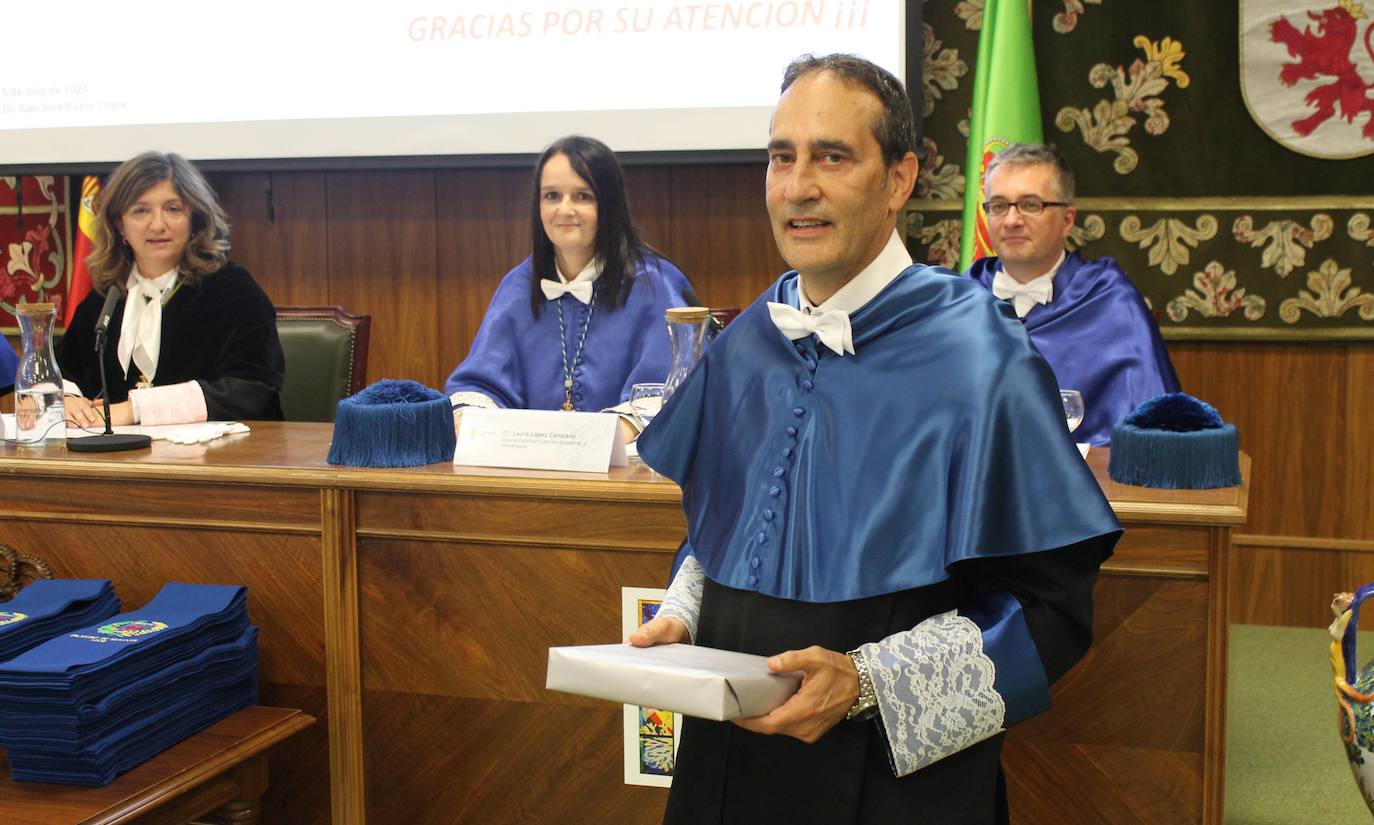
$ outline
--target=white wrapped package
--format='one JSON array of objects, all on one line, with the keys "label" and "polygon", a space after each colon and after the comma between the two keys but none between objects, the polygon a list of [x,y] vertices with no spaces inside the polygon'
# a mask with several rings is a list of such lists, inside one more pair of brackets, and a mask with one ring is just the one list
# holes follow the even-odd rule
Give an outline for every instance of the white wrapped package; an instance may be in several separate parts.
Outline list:
[{"label": "white wrapped package", "polygon": [[640,649],[623,643],[550,648],[546,685],[548,689],[682,713],[691,716],[719,721],[763,715],[782,704],[801,687],[802,673],[773,674],[766,665],[767,657],[677,643]]}]

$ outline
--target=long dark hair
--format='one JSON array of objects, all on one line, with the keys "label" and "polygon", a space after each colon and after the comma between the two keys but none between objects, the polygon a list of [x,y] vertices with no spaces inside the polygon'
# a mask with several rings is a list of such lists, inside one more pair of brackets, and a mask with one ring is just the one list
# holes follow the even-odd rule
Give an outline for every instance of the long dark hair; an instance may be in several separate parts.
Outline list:
[{"label": "long dark hair", "polygon": [[[603,310],[623,306],[633,285],[636,270],[651,251],[642,241],[630,217],[621,168],[612,150],[599,140],[581,135],[573,135],[558,139],[546,148],[536,164],[533,175],[532,224],[532,264],[534,276],[531,280],[530,302],[533,314],[538,319],[546,299],[539,285],[542,279],[557,280],[555,249],[543,226],[540,207],[540,187],[542,171],[549,159],[558,154],[565,155],[575,173],[589,185],[596,198],[597,226],[593,253],[604,264],[598,280],[597,303]],[[575,277],[578,273],[568,273],[568,277]]]}]

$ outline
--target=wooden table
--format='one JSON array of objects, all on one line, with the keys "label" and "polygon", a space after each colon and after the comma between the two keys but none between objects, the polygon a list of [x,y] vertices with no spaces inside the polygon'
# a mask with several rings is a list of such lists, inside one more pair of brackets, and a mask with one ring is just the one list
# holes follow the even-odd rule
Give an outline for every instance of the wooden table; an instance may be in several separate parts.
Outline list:
[{"label": "wooden table", "polygon": [[112,784],[98,788],[32,783],[16,783],[9,779],[8,762],[0,750],[0,825],[182,825],[195,817],[218,811],[232,822],[250,825],[257,822],[259,801],[269,784],[268,749],[313,724],[315,720],[297,710],[256,706],[243,709],[117,778]]},{"label": "wooden table", "polygon": [[[145,453],[101,456],[0,448],[0,540],[46,559],[60,576],[111,577],[126,605],[142,605],[168,580],[248,584],[251,616],[261,629],[262,700],[326,714],[329,722],[284,743],[264,805],[264,821],[336,823],[575,822],[657,823],[666,797],[661,789],[622,785],[620,708],[542,689],[550,645],[603,643],[620,637],[620,587],[661,587],[685,527],[676,486],[639,465],[602,475],[516,472],[439,465],[395,471],[330,467],[326,462],[330,425],[261,423],[250,433],[192,447],[158,443]],[[1094,450],[1087,459],[1128,531],[1097,588],[1096,644],[1088,659],[1056,685],[1056,709],[1014,730],[1007,747],[1009,784],[1018,823],[1220,822],[1224,735],[1226,557],[1230,527],[1244,521],[1248,490],[1164,491],[1115,485],[1106,479],[1106,451]]]}]

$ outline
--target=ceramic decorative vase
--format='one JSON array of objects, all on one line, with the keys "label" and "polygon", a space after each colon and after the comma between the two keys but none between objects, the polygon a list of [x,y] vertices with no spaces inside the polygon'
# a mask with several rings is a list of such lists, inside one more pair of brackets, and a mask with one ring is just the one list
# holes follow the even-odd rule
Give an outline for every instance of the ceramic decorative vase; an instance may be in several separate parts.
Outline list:
[{"label": "ceramic decorative vase", "polygon": [[1359,588],[1354,594],[1342,593],[1333,597],[1332,610],[1336,617],[1330,627],[1331,638],[1330,655],[1338,705],[1338,728],[1356,781],[1370,811],[1374,814],[1374,659],[1357,670],[1356,643],[1359,608],[1363,601],[1374,593],[1374,582]]}]

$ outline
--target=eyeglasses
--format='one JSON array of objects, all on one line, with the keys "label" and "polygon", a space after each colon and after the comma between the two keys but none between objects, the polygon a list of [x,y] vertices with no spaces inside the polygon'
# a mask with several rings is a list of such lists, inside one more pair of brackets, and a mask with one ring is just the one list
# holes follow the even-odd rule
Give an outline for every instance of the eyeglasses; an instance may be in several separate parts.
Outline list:
[{"label": "eyeglasses", "polygon": [[988,216],[998,218],[1005,217],[1014,206],[1020,215],[1027,217],[1040,215],[1046,207],[1064,207],[1072,205],[1068,202],[1045,201],[1038,198],[1026,198],[1017,201],[997,200],[988,201],[982,204],[984,211]]}]

